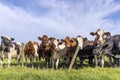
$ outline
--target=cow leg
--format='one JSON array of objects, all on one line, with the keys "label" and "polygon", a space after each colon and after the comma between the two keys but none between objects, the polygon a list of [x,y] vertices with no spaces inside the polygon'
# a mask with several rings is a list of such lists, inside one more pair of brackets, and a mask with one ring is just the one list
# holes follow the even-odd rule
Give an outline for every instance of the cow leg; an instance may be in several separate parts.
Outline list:
[{"label": "cow leg", "polygon": [[0,57],[0,68],[2,68],[3,64],[3,59],[4,58]]},{"label": "cow leg", "polygon": [[25,57],[25,64],[26,68],[28,63],[27,62],[27,54]]},{"label": "cow leg", "polygon": [[66,57],[65,63],[67,67],[69,66],[70,62],[71,59],[68,57]]},{"label": "cow leg", "polygon": [[95,66],[96,68],[98,64],[97,55],[94,55],[94,60],[95,58],[94,63],[95,61]]},{"label": "cow leg", "polygon": [[42,70],[41,61],[41,56],[38,57],[38,61],[37,63],[38,65],[37,64],[38,69],[41,68]]},{"label": "cow leg", "polygon": [[58,69],[59,59],[59,57],[56,62],[56,69]]},{"label": "cow leg", "polygon": [[103,69],[104,65],[104,55],[101,55],[101,66]]},{"label": "cow leg", "polygon": [[119,61],[118,64],[120,68],[120,59],[119,57]]},{"label": "cow leg", "polygon": [[111,56],[107,56],[109,57],[110,65],[114,66],[114,63],[112,61],[112,57]]},{"label": "cow leg", "polygon": [[47,61],[47,68],[51,67],[50,66],[50,58],[48,56]]},{"label": "cow leg", "polygon": [[117,67],[117,61],[118,61],[116,57],[112,58],[114,59],[114,67]]},{"label": "cow leg", "polygon": [[17,64],[21,62],[20,61],[21,56],[19,54],[17,57]]},{"label": "cow leg", "polygon": [[89,57],[89,65],[92,66],[93,65],[93,61],[92,57]]},{"label": "cow leg", "polygon": [[31,59],[30,63],[31,62],[32,69],[33,67],[34,69],[34,57],[32,55]]},{"label": "cow leg", "polygon": [[80,66],[82,67],[83,66],[83,62],[84,60],[81,56],[80,61]]},{"label": "cow leg", "polygon": [[38,61],[39,61],[37,56],[36,58],[36,64],[35,65],[38,69]]},{"label": "cow leg", "polygon": [[116,64],[116,62],[115,57],[113,58],[114,60],[114,67],[118,66]]},{"label": "cow leg", "polygon": [[49,62],[51,68],[52,66],[52,58],[50,56],[50,64]]},{"label": "cow leg", "polygon": [[49,68],[50,66],[50,60],[49,56],[46,60],[46,67]]},{"label": "cow leg", "polygon": [[10,68],[11,58],[11,54],[9,52],[8,54],[8,68]]},{"label": "cow leg", "polygon": [[51,63],[52,61],[52,67],[54,70],[54,65],[55,61],[52,57]]},{"label": "cow leg", "polygon": [[3,65],[3,61],[1,60],[0,60],[0,67],[1,69]]},{"label": "cow leg", "polygon": [[45,58],[46,64],[46,68],[48,68],[48,60],[49,59]]}]

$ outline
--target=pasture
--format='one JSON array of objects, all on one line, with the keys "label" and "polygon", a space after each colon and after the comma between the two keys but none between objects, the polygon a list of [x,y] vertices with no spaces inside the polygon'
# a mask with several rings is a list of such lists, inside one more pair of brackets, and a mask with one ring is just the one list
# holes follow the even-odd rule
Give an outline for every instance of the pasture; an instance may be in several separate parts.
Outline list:
[{"label": "pasture", "polygon": [[58,70],[50,69],[43,68],[41,69],[30,68],[26,67],[22,67],[21,65],[17,65],[17,66],[13,64],[12,65],[10,68],[5,67],[0,69],[0,80],[119,80],[120,78],[120,68],[118,67],[114,68],[110,67],[109,69],[109,67],[103,68],[98,67],[94,68],[95,67],[89,67],[85,66],[82,68],[77,69],[73,69],[68,72],[68,69],[66,68],[59,68]]}]

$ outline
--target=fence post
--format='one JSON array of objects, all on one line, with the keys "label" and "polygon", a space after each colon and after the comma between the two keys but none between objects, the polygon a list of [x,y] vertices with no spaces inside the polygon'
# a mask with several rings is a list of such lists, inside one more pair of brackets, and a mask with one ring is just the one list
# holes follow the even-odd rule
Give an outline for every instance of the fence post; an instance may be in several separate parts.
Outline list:
[{"label": "fence post", "polygon": [[24,65],[24,43],[22,43],[22,48],[21,52],[22,56],[22,68]]},{"label": "fence post", "polygon": [[73,65],[77,55],[80,48],[80,46],[77,46],[77,47],[74,54],[69,67],[68,71],[70,71]]}]

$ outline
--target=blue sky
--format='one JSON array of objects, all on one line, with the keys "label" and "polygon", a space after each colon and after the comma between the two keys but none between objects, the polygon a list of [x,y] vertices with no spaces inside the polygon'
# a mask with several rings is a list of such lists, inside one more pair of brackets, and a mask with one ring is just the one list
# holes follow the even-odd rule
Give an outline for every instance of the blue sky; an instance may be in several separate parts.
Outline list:
[{"label": "blue sky", "polygon": [[50,37],[55,37],[59,39],[64,38],[67,36],[75,37],[78,35],[80,35],[84,37],[88,37],[91,41],[92,40],[95,38],[89,35],[90,32],[94,32],[99,28],[100,28],[104,29],[105,33],[107,31],[111,32],[112,35],[119,34],[120,32],[120,0],[0,0],[0,35],[7,35],[15,38],[15,41],[22,42],[26,42],[29,40],[39,41],[37,39],[38,36],[41,36],[45,34],[49,36]]}]

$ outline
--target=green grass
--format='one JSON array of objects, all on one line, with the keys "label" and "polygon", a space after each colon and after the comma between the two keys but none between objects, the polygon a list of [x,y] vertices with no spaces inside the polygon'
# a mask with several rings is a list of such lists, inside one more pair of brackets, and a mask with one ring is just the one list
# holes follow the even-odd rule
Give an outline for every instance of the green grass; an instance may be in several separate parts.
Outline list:
[{"label": "green grass", "polygon": [[[0,68],[0,80],[120,80],[120,67],[114,68],[110,67],[102,68],[98,67],[94,68],[95,67],[91,68],[93,67],[83,66],[85,67],[77,69],[73,69],[68,72],[68,69],[66,68],[61,68],[57,70],[51,69],[46,69],[45,67],[45,63],[43,59],[42,62],[43,60],[42,64],[43,68],[41,69],[30,68],[26,67],[22,67],[21,65],[17,66],[13,63],[15,63],[15,61],[13,58],[12,63],[10,68],[7,68],[7,61],[6,59],[4,60],[5,64],[3,68]],[[87,64],[86,62],[85,64]]]},{"label": "green grass", "polygon": [[44,69],[46,68],[40,69],[35,69],[29,68],[18,66],[13,66],[10,68],[4,68],[0,69],[0,80],[120,80],[120,68],[103,68],[103,69],[99,67],[95,68],[87,67],[85,67],[81,69],[72,69],[69,73],[67,69],[61,69],[57,70],[51,69]]}]

